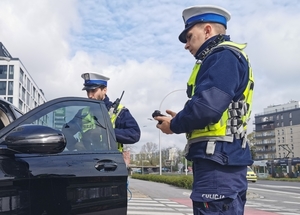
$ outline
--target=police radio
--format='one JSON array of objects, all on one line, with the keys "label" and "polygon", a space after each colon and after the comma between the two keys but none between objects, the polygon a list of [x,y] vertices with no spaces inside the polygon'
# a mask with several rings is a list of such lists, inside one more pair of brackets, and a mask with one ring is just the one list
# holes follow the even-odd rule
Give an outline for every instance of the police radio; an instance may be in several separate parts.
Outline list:
[{"label": "police radio", "polygon": [[117,114],[118,110],[118,107],[123,96],[124,92],[125,91],[123,91],[120,98],[117,98],[115,102],[114,102],[112,106],[113,110],[113,113],[116,114]]},{"label": "police radio", "polygon": [[[154,118],[158,116],[167,116],[162,114],[161,113],[159,110],[155,110],[152,114],[153,119]],[[159,119],[158,124],[162,124],[162,121],[160,120]]]}]

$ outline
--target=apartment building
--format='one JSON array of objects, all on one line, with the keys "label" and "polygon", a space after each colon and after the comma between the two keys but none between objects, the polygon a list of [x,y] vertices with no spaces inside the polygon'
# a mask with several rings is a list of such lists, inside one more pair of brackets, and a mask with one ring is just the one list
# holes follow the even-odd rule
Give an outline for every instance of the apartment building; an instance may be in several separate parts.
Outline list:
[{"label": "apartment building", "polygon": [[255,145],[256,159],[264,159],[283,158],[287,157],[291,158],[300,157],[300,101],[291,101],[285,104],[276,105],[272,105],[264,109],[264,112],[259,114],[255,114]]},{"label": "apartment building", "polygon": [[0,41],[0,96],[11,103],[25,113],[34,108],[47,101],[43,92],[34,81],[19,58],[12,57],[11,55],[2,43]]}]

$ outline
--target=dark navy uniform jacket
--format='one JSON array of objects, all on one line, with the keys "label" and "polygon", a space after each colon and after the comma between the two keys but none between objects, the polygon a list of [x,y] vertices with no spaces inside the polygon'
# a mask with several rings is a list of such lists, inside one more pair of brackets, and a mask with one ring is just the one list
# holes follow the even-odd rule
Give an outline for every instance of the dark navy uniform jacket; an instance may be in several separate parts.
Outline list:
[{"label": "dark navy uniform jacket", "polygon": [[[127,108],[123,108],[119,114],[115,122],[115,127],[114,129],[116,137],[117,142],[121,143],[122,144],[133,144],[139,141],[140,137],[140,129],[136,121]],[[113,104],[114,103],[110,101],[108,96],[107,95],[103,101],[105,102],[105,103],[108,110],[110,109]]]},{"label": "dark navy uniform jacket", "polygon": [[[221,47],[216,49],[206,57],[202,63],[200,71],[197,76],[196,83],[195,92],[191,99],[181,111],[171,120],[170,128],[175,133],[188,133],[195,129],[202,129],[210,123],[218,122],[221,117],[223,112],[227,109],[231,101],[237,101],[241,96],[247,84],[249,76],[248,71],[248,63],[241,53]],[[227,142],[216,142],[216,146],[214,155],[206,155],[206,142],[193,143],[191,146],[187,155],[187,159],[192,160],[199,158],[212,160],[223,165],[236,165],[241,166],[250,165],[253,163],[248,145],[243,149],[241,145],[242,141],[238,139],[234,139],[233,143]],[[218,37],[216,36],[206,41],[200,48],[196,55],[196,59],[198,59],[199,54],[211,44]],[[225,41],[229,41],[229,36],[224,36]]]}]

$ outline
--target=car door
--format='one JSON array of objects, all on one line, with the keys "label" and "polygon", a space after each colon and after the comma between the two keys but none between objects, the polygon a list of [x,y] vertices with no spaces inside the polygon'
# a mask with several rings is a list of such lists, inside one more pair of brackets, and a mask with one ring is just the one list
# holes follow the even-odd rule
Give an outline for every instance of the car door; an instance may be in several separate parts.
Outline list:
[{"label": "car door", "polygon": [[[0,180],[0,200],[6,198],[8,202],[3,212],[11,212],[11,214],[94,214],[112,214],[125,215],[127,210],[127,169],[122,154],[118,151],[115,136],[105,104],[101,101],[92,100],[83,98],[68,97],[53,100],[38,107],[19,118],[0,131],[0,168],[2,172]],[[39,124],[43,129],[48,128],[62,133],[67,144],[62,151],[57,154],[55,148],[49,150],[47,136],[31,128],[39,128]],[[13,194],[9,194],[4,188],[8,182]],[[17,143],[15,148],[11,148],[7,141]],[[95,127],[90,129],[88,122],[93,120]],[[81,128],[85,125],[88,132],[83,133]],[[16,132],[20,136],[14,136]],[[24,141],[20,144],[19,139]],[[86,111],[89,110],[89,116]]]}]

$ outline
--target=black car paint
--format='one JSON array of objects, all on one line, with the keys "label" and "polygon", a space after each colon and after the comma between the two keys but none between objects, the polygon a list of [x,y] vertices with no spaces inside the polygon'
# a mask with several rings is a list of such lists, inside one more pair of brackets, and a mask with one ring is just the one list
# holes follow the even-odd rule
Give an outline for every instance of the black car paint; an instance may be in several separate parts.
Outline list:
[{"label": "black car paint", "polygon": [[103,122],[110,136],[111,146],[111,150],[94,152],[82,152],[66,151],[56,154],[17,154],[5,153],[6,149],[0,149],[0,197],[1,201],[0,214],[57,214],[110,214],[127,215],[127,171],[125,163],[121,153],[117,150],[117,146],[112,126],[104,103],[100,101],[93,101],[84,98],[70,97],[52,100],[36,108],[17,119],[12,110],[10,117],[16,119],[11,123],[0,131],[0,147],[5,145],[5,138],[16,128],[36,114],[44,110],[48,107],[70,101],[87,102],[99,103],[99,108],[105,117],[105,122]]}]

